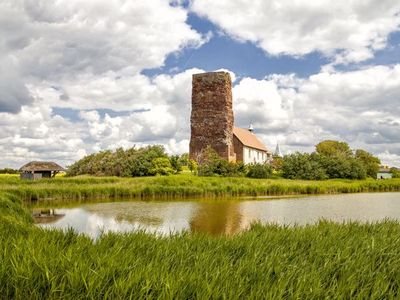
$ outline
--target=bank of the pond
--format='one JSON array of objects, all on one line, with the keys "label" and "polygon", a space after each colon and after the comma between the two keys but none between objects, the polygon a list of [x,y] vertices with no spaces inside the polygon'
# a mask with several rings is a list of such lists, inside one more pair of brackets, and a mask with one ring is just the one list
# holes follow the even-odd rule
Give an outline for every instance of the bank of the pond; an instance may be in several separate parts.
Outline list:
[{"label": "bank of the pond", "polygon": [[317,225],[301,227],[254,226],[251,230],[232,237],[214,237],[197,234],[181,234],[170,237],[159,237],[142,233],[120,234],[108,234],[100,237],[95,244],[90,238],[72,232],[46,231],[33,226],[29,215],[22,206],[21,200],[14,195],[0,193],[0,296],[5,299],[83,299],[160,298],[164,299],[213,298],[233,299],[252,298],[268,298],[272,299],[291,298],[301,299],[318,298],[346,299],[351,298],[399,298],[400,276],[398,266],[400,262],[400,223],[387,221],[374,224],[337,224],[322,221]]},{"label": "bank of the pond", "polygon": [[54,199],[66,199],[70,200],[85,199],[133,198],[142,199],[156,198],[160,199],[164,198],[211,197],[231,197],[244,196],[315,194],[371,192],[400,191],[400,179],[380,180],[342,180],[308,181],[277,179],[226,178],[216,177],[200,177],[187,174],[162,177],[130,178],[100,177],[88,177],[58,178],[46,180],[32,181],[21,180],[14,176],[0,176],[0,191],[7,192],[18,196],[25,200],[37,200],[49,198]]}]

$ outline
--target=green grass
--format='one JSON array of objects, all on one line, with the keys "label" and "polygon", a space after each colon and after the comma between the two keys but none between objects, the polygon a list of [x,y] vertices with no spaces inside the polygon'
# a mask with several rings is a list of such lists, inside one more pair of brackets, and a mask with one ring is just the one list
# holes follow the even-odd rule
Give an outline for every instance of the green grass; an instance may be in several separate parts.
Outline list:
[{"label": "green grass", "polygon": [[143,197],[162,197],[250,195],[379,191],[399,191],[400,180],[334,181],[313,182],[278,180],[260,180],[241,178],[200,178],[188,175],[166,177],[125,179],[84,177],[37,181],[21,181],[16,177],[0,177],[0,299],[135,299],[139,298],[178,299],[196,298],[205,299],[241,299],[245,298],[296,299],[326,298],[341,299],[357,298],[364,299],[399,298],[400,274],[400,223],[387,221],[371,224],[348,223],[339,224],[323,221],[315,225],[300,227],[265,226],[255,225],[249,230],[233,237],[183,233],[168,237],[162,237],[140,232],[125,234],[105,234],[95,241],[71,231],[46,230],[35,227],[23,201],[32,198],[71,199],[130,196]]},{"label": "green grass", "polygon": [[380,180],[340,180],[310,181],[275,179],[226,178],[216,177],[200,177],[189,174],[176,175],[163,177],[128,178],[104,177],[75,177],[71,178],[61,177],[53,179],[33,181],[21,180],[15,176],[0,176],[0,191],[8,192],[18,196],[25,200],[50,199],[78,200],[120,198],[136,198],[140,199],[157,198],[173,199],[192,197],[227,197],[273,195],[319,194],[336,193],[346,193],[388,191],[400,191],[400,179]]}]

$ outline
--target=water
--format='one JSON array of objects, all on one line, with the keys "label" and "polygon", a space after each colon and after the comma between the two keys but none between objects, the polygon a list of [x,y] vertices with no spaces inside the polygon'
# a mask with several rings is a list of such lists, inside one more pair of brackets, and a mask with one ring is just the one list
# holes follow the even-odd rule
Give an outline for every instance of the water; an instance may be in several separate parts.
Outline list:
[{"label": "water", "polygon": [[[56,216],[35,218],[42,227],[66,228],[73,227],[77,232],[85,233],[96,239],[103,232],[111,231],[116,232],[126,232],[140,230],[145,230],[153,233],[166,234],[188,230],[192,232],[204,232],[216,235],[221,234],[235,234],[248,228],[252,222],[271,223],[286,225],[298,225],[312,224],[322,218],[338,222],[351,221],[371,222],[386,219],[400,220],[400,193],[369,193],[365,194],[351,194],[312,196],[280,199],[268,199],[264,198],[236,200],[172,201],[145,201],[94,203],[87,203],[74,207],[61,207],[46,211]],[[39,209],[34,209],[34,213],[38,213]]]}]

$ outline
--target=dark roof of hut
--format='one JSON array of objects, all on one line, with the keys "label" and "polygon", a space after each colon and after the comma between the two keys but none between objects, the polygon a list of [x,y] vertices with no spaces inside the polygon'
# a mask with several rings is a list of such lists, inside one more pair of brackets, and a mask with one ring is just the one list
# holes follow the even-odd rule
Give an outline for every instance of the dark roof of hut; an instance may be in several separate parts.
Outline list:
[{"label": "dark roof of hut", "polygon": [[65,169],[56,163],[52,162],[37,161],[33,161],[26,164],[19,169],[19,171],[24,172],[31,172],[36,171],[34,172],[43,171],[65,171]]}]

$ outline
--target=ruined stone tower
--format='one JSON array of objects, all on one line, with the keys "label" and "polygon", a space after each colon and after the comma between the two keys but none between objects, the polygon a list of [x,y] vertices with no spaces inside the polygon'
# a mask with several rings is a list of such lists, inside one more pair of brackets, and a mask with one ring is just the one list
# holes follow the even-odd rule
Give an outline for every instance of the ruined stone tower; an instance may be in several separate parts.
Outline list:
[{"label": "ruined stone tower", "polygon": [[233,148],[233,124],[234,120],[232,106],[232,87],[230,75],[226,72],[210,72],[208,73],[194,74],[192,80],[192,101],[191,124],[191,136],[189,154],[191,159],[197,160],[201,151],[209,145],[223,158],[231,161],[235,161],[235,154]]}]

